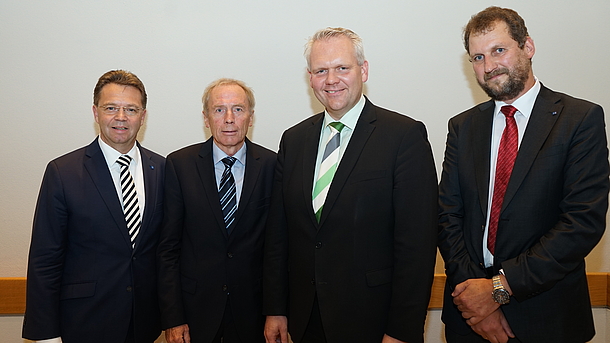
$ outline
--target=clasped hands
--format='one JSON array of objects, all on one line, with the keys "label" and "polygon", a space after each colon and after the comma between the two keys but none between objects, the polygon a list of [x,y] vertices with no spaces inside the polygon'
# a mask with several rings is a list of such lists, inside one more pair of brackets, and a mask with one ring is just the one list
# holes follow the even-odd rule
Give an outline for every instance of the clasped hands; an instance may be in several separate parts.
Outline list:
[{"label": "clasped hands", "polygon": [[466,319],[466,323],[479,335],[493,343],[504,343],[508,341],[509,337],[514,338],[515,336],[501,310],[500,305],[493,300],[491,295],[493,290],[492,280],[488,279],[469,279],[457,285],[452,294],[454,303],[462,314],[462,317]]}]

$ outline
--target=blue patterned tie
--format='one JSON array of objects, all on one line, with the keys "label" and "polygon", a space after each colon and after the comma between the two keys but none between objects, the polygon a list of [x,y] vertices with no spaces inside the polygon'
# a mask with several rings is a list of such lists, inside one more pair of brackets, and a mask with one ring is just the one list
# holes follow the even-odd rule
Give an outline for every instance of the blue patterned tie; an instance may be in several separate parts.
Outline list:
[{"label": "blue patterned tie", "polygon": [[232,229],[231,225],[234,221],[237,208],[236,195],[236,189],[234,177],[231,171],[231,169],[236,160],[234,157],[226,157],[221,160],[225,166],[221,179],[219,191],[220,202],[223,214],[225,224],[228,234],[230,234]]}]

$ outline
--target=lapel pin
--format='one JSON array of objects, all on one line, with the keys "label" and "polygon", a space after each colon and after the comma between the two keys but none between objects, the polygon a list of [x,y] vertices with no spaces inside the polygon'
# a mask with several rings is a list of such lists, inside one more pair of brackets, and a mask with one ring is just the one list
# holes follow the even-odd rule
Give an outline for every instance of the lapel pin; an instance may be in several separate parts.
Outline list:
[{"label": "lapel pin", "polygon": [[553,111],[552,114],[552,115],[556,115],[557,113],[557,111]]},{"label": "lapel pin", "polygon": [[155,169],[153,165],[150,165],[150,169],[153,170]]}]

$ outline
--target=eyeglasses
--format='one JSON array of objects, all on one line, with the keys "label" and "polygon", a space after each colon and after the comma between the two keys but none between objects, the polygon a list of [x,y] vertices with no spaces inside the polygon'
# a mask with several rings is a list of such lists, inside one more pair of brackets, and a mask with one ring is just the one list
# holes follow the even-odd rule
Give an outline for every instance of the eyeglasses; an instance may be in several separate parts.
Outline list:
[{"label": "eyeglasses", "polygon": [[119,113],[122,108],[123,110],[124,114],[128,116],[135,116],[139,114],[144,109],[142,108],[127,106],[116,106],[110,105],[108,106],[100,106],[101,109],[104,114],[109,115],[115,115]]}]

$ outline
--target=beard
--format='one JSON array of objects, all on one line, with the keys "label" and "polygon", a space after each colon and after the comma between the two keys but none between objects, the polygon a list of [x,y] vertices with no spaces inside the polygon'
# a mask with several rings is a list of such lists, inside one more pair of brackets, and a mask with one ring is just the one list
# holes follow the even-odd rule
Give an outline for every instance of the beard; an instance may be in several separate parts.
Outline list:
[{"label": "beard", "polygon": [[[481,82],[477,80],[480,86],[491,99],[498,101],[506,101],[516,98],[524,89],[529,76],[531,65],[531,60],[523,58],[512,69],[506,68],[497,69],[484,75],[485,82]],[[490,84],[486,82],[495,76],[505,74],[509,77],[503,84]]]}]

